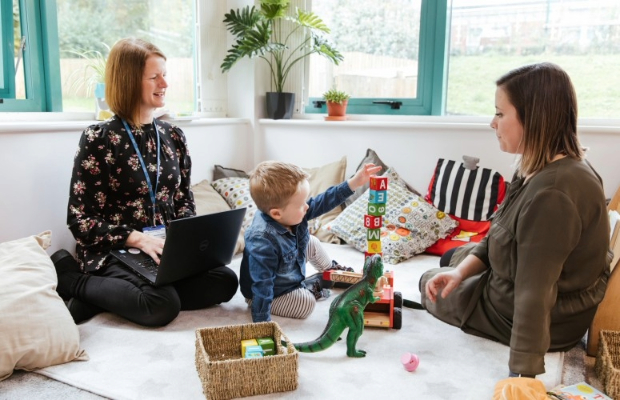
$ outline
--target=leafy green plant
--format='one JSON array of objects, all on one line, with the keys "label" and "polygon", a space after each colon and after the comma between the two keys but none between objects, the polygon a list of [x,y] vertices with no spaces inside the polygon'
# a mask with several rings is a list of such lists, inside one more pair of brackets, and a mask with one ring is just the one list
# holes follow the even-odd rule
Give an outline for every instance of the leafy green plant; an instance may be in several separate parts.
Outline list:
[{"label": "leafy green plant", "polygon": [[[229,50],[221,66],[222,72],[227,72],[239,60],[244,57],[253,58],[258,57],[264,59],[269,65],[271,72],[271,79],[276,92],[283,92],[283,88],[292,66],[312,54],[318,54],[324,56],[337,65],[343,58],[340,52],[330,45],[325,36],[330,30],[319,17],[313,13],[297,9],[294,16],[288,16],[289,0],[260,0],[260,10],[247,6],[242,9],[232,10],[225,15],[224,22],[228,30],[236,37],[236,41]],[[292,48],[289,41],[300,31],[304,38],[300,44]]]},{"label": "leafy green plant", "polygon": [[[71,83],[70,90],[75,93],[85,87],[86,89],[87,96],[90,96],[94,87],[99,83],[104,83],[105,77],[105,69],[108,56],[96,50],[80,51],[68,51],[68,52],[86,60],[86,64],[81,68],[72,71],[68,78]],[[108,45],[104,44],[109,53],[110,48]]]},{"label": "leafy green plant", "polygon": [[323,94],[323,98],[328,102],[336,103],[341,104],[350,98],[350,95],[342,91],[337,90],[336,88],[332,88]]}]

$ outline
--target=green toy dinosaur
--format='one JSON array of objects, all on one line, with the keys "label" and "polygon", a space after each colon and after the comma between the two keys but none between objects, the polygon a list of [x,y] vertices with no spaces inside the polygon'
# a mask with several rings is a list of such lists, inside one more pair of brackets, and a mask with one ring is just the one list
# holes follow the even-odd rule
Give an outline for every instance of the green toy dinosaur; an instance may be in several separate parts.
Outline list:
[{"label": "green toy dinosaur", "polygon": [[315,352],[327,349],[337,341],[348,326],[347,343],[347,357],[364,357],[367,353],[363,350],[357,350],[356,345],[363,332],[364,326],[364,310],[368,303],[373,303],[380,299],[373,295],[378,280],[383,274],[383,263],[380,255],[376,254],[366,259],[364,267],[362,280],[352,285],[344,292],[333,300],[330,306],[328,322],[322,334],[315,341],[293,344],[299,352]]}]

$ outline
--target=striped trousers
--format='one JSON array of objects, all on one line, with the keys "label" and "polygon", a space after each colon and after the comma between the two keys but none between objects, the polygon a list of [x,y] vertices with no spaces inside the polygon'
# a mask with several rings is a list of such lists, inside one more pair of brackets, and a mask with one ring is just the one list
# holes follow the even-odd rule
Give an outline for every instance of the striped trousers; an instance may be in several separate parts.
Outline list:
[{"label": "striped trousers", "polygon": [[[304,287],[301,287],[297,289],[277,297],[273,299],[271,306],[271,314],[283,317],[302,319],[307,318],[314,310],[316,303],[316,299],[313,293]],[[332,261],[320,242],[315,236],[311,235],[307,250],[307,260],[317,271],[321,272],[328,269],[332,266]],[[252,299],[246,299],[246,303],[251,307]]]}]

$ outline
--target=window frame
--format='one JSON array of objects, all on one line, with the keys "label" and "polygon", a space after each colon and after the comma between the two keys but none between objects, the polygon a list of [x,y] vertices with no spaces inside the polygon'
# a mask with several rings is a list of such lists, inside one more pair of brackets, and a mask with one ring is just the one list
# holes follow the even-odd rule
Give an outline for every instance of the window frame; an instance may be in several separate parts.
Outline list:
[{"label": "window frame", "polygon": [[62,111],[62,98],[60,76],[56,11],[56,0],[19,0],[21,35],[27,39],[22,60],[23,65],[26,99],[4,98],[0,104],[0,112],[13,112]]},{"label": "window frame", "polygon": [[[349,98],[346,114],[395,115],[444,115],[446,106],[447,92],[447,72],[449,29],[448,0],[422,0],[421,6],[420,23],[418,70],[417,91],[417,98]],[[305,108],[306,114],[326,113],[326,106],[322,98],[310,97]],[[401,101],[400,109],[392,109],[388,104],[373,104],[377,101]]]}]

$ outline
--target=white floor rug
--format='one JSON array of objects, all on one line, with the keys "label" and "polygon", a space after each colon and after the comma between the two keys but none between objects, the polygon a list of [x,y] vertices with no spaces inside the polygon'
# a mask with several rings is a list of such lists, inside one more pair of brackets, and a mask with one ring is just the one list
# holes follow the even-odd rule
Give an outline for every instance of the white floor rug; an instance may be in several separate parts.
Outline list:
[{"label": "white floor rug", "polygon": [[[340,341],[325,351],[313,354],[299,353],[299,385],[296,391],[260,396],[256,398],[330,398],[349,399],[400,398],[433,400],[468,399],[490,399],[496,382],[508,376],[508,347],[494,342],[469,335],[436,319],[426,312],[404,308],[402,330],[367,328],[357,345],[368,352],[364,359],[347,358],[345,341]],[[156,329],[140,327],[108,313],[102,314],[79,326],[83,345],[90,357],[90,361],[69,363],[36,371],[43,375],[112,399],[200,399],[204,397],[194,363],[195,345],[195,328],[251,323],[251,317],[239,291],[230,303],[205,310],[184,312],[168,326]],[[438,265],[438,257],[421,255],[405,263],[386,267],[395,271],[395,287],[406,299],[419,300],[418,279],[423,272]],[[274,317],[286,335],[295,343],[315,339],[324,328],[331,298],[318,303],[314,313],[306,321]],[[538,376],[550,390],[561,382],[563,353],[549,353],[545,358],[546,375]],[[327,245],[331,256],[342,264],[361,270],[363,255],[347,246]],[[400,356],[406,352],[417,353],[421,363],[415,373],[407,372],[400,363]],[[238,271],[239,260],[237,256],[231,266]],[[342,290],[335,289],[334,296]]]}]

